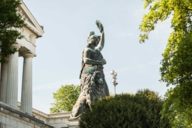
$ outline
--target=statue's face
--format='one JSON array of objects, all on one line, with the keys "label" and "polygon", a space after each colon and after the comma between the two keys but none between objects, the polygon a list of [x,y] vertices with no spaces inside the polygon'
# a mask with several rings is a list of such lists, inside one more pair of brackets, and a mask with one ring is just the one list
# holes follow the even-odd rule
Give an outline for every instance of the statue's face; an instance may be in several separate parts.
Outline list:
[{"label": "statue's face", "polygon": [[88,40],[88,44],[92,44],[93,46],[97,46],[98,42],[98,40],[96,36],[91,36]]}]

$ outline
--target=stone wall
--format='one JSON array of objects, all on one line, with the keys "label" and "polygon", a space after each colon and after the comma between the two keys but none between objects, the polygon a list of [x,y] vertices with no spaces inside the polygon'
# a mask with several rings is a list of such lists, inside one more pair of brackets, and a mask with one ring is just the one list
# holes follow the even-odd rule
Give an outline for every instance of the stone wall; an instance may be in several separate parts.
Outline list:
[{"label": "stone wall", "polygon": [[0,118],[1,128],[54,128],[54,127],[45,123],[45,122],[38,119],[28,114],[22,112],[9,106],[4,103],[0,102]]},{"label": "stone wall", "polygon": [[78,120],[69,121],[69,119],[71,112],[56,113],[52,114],[46,114],[42,112],[35,109],[33,109],[33,116],[41,120],[42,120],[48,124],[52,126],[54,126],[54,128],[79,128]]},{"label": "stone wall", "polygon": [[47,114],[35,109],[33,109],[33,114],[32,116],[19,110],[19,106],[18,109],[13,108],[6,104],[2,102],[0,102],[0,128],[79,128],[78,120],[69,121],[70,112],[59,113],[51,114]]}]

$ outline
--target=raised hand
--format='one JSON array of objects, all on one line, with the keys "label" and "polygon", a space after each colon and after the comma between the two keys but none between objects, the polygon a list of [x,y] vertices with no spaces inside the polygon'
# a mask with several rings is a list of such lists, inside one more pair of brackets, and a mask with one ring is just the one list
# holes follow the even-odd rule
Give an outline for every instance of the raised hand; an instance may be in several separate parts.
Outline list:
[{"label": "raised hand", "polygon": [[104,30],[102,23],[98,20],[96,20],[96,24],[99,29],[100,32],[102,33]]}]

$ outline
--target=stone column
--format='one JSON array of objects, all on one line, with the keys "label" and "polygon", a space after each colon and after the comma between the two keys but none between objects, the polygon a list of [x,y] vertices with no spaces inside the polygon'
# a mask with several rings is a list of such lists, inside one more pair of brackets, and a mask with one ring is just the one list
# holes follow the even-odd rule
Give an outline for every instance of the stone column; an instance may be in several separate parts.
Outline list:
[{"label": "stone column", "polygon": [[24,113],[25,112],[29,114],[32,114],[32,62],[33,54],[25,54],[24,57],[23,71],[22,86],[21,102],[21,109]]},{"label": "stone column", "polygon": [[8,61],[7,82],[6,100],[6,103],[12,107],[15,108],[17,108],[18,96],[18,61],[19,55],[18,51],[19,47],[16,43],[13,47],[14,47],[18,50],[13,54],[9,55]]},{"label": "stone column", "polygon": [[6,101],[6,97],[7,83],[7,78],[8,64],[9,63],[5,62],[1,64],[1,80],[0,85],[1,83],[0,93],[1,97],[1,101],[5,103]]}]

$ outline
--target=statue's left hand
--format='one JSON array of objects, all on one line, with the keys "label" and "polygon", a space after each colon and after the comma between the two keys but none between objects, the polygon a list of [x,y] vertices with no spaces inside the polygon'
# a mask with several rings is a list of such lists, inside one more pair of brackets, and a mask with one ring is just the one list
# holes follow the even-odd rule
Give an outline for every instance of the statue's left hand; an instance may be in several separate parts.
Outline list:
[{"label": "statue's left hand", "polygon": [[96,24],[100,31],[102,33],[104,30],[102,23],[98,20],[96,20]]}]

